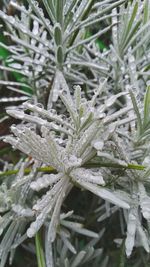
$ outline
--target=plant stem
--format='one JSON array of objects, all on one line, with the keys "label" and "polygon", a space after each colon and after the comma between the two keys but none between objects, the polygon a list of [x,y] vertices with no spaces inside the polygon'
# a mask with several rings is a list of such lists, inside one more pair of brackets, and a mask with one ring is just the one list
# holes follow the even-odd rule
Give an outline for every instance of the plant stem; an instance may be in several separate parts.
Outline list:
[{"label": "plant stem", "polygon": [[[43,167],[37,168],[38,173],[39,172],[45,172],[54,173],[57,171],[53,170],[55,169],[49,166],[45,166],[47,167]],[[15,169],[17,170],[10,170],[3,172],[0,173],[0,177],[13,175],[18,173],[19,171],[19,169]],[[31,168],[27,168],[24,170],[24,174],[29,174],[31,172]]]},{"label": "plant stem", "polygon": [[[129,164],[126,166],[118,164],[112,163],[86,163],[88,164],[85,164],[81,167],[90,168],[99,168],[103,167],[112,168],[126,169],[141,170],[141,171],[146,169],[146,166],[133,164]],[[54,168],[49,166],[47,166],[43,167],[37,168],[37,171],[40,172],[57,173],[57,172]],[[19,169],[15,169],[17,170],[10,170],[3,172],[0,173],[0,177],[13,175],[18,173],[19,171]],[[24,174],[29,174],[31,172],[31,168],[27,168],[24,170]]]},{"label": "plant stem", "polygon": [[125,240],[123,239],[120,249],[119,262],[119,266],[117,267],[125,267],[126,260],[125,249]]},{"label": "plant stem", "polygon": [[84,167],[89,168],[97,168],[104,167],[113,168],[126,169],[130,169],[141,170],[145,170],[146,168],[146,166],[134,164],[129,164],[126,166],[114,163],[107,163],[103,162],[105,163],[88,163],[84,165]]},{"label": "plant stem", "polygon": [[38,267],[46,267],[44,255],[43,249],[42,247],[40,233],[38,232],[35,236],[36,253],[38,265]]}]

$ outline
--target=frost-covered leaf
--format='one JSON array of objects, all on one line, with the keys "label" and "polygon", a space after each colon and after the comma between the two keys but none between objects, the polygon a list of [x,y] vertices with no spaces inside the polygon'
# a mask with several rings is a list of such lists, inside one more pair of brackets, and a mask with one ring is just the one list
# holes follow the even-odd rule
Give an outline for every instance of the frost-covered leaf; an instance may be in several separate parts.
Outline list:
[{"label": "frost-covered leaf", "polygon": [[138,218],[137,207],[134,207],[130,209],[129,212],[127,226],[127,237],[125,241],[126,253],[127,256],[129,257],[131,255],[134,245],[135,241],[136,227],[137,229]]}]

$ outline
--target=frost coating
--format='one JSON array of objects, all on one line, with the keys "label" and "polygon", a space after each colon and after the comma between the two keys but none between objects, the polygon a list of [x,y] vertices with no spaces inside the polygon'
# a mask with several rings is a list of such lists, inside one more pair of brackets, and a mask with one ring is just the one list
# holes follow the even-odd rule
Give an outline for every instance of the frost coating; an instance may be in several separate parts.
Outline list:
[{"label": "frost coating", "polygon": [[[7,187],[1,186],[0,197],[2,216],[0,223],[0,229],[5,230],[0,249],[2,267],[10,251],[10,263],[13,256],[10,239],[14,241],[15,245],[24,240],[25,236],[14,238],[16,229],[14,224],[9,227],[10,223],[7,212],[11,211],[10,216],[16,221],[22,219],[29,224],[43,211],[42,218],[52,203],[52,208],[44,222],[45,229],[51,218],[51,224],[49,228],[49,242],[46,254],[50,256],[47,262],[48,267],[53,265],[51,243],[55,237],[55,227],[59,222],[59,213],[64,191],[69,178],[70,184],[66,196],[73,185],[91,190],[96,194],[108,200],[99,199],[97,205],[99,205],[93,215],[101,220],[111,218],[111,214],[116,210],[119,215],[121,230],[124,236],[127,227],[126,252],[129,256],[134,246],[141,246],[149,253],[149,232],[143,226],[149,223],[149,157],[150,153],[149,144],[149,94],[147,89],[145,100],[148,104],[143,107],[143,99],[145,92],[145,85],[148,85],[149,73],[149,1],[130,1],[124,5],[123,0],[115,1],[106,0],[97,2],[85,0],[73,0],[61,1],[52,1],[42,0],[44,12],[40,9],[38,2],[27,0],[30,5],[29,9],[11,2],[20,15],[12,17],[0,11],[0,16],[7,25],[4,30],[9,30],[6,34],[14,43],[9,45],[0,44],[10,52],[6,66],[0,66],[2,73],[2,80],[4,72],[5,81],[0,81],[0,85],[6,85],[8,89],[24,94],[21,86],[28,88],[31,93],[26,93],[30,99],[32,92],[43,104],[45,99],[44,93],[52,89],[48,107],[50,113],[38,104],[25,103],[24,107],[27,124],[23,120],[23,127],[12,127],[12,131],[17,137],[6,137],[12,144],[28,155],[32,154],[33,161],[37,158],[43,166],[56,163],[59,177],[55,174],[43,175],[37,172],[35,176],[20,174],[21,179],[10,176],[5,179]],[[62,253],[64,245],[66,252],[55,258],[58,266],[88,265],[87,259],[94,257],[94,243],[88,247],[82,247],[82,252],[77,245],[74,249],[70,241],[73,235],[58,225],[56,244]],[[94,39],[100,36],[106,30],[112,30],[111,45],[105,49],[99,49]],[[107,19],[110,26],[97,32],[92,36],[84,39],[84,29]],[[76,95],[72,96],[66,101],[67,90],[65,86],[64,77],[70,82],[81,83],[84,87],[75,91]],[[27,194],[27,186],[30,192],[29,203],[31,209],[33,205],[33,217],[27,217],[28,206],[26,201],[22,203],[15,202],[14,198],[16,194],[16,201]],[[7,72],[17,72],[24,76],[24,84],[20,82],[6,81]],[[138,209],[137,223],[134,238],[132,229],[134,217],[130,215],[132,209]],[[18,96],[17,98],[1,98],[1,102],[23,101],[28,98]],[[103,85],[94,93],[99,78],[104,81],[103,77],[108,78],[107,86]],[[147,166],[146,172],[127,168],[142,164]],[[85,91],[86,86],[86,97],[92,100],[91,106],[87,106],[83,98]],[[60,104],[59,96],[72,115],[72,122],[64,106]],[[90,3],[94,3],[91,14],[86,17]],[[83,131],[87,139],[89,129],[91,134],[86,141],[79,135]],[[33,223],[28,235],[35,234],[36,230]],[[52,108],[53,103],[58,110],[58,114],[63,113],[60,118]],[[76,257],[68,256],[67,249],[76,254]],[[42,152],[48,150],[48,142],[53,145],[46,155]],[[70,150],[70,146],[77,149],[76,155]],[[63,150],[62,156],[56,159],[55,151],[60,154]],[[109,264],[106,258],[101,264],[105,266]],[[97,122],[89,127],[88,122],[95,120]],[[102,251],[96,251],[96,255],[100,258]],[[133,193],[137,196],[133,207]],[[125,208],[122,215],[119,205]],[[54,198],[55,193],[58,197],[55,203]],[[79,232],[84,229],[76,226]],[[77,119],[79,110],[81,120]],[[39,217],[39,225],[43,223]],[[11,236],[7,243],[6,237]],[[77,38],[72,38],[79,32]],[[97,112],[95,112],[95,102],[97,107]],[[32,141],[31,149],[28,144]],[[91,162],[95,167],[91,169]],[[41,190],[40,194],[34,191]],[[79,131],[75,129],[80,125]],[[15,170],[21,166],[15,166]],[[80,197],[84,196],[81,191]],[[73,94],[74,88],[70,90]],[[51,141],[55,138],[55,143]],[[118,206],[113,206],[111,202]],[[86,115],[82,116],[85,111]],[[119,91],[120,95],[116,95]],[[32,162],[30,166],[32,170]]]},{"label": "frost coating", "polygon": [[[24,103],[24,111],[15,110],[7,112],[10,114],[29,123],[33,123],[40,127],[41,135],[37,134],[34,130],[27,127],[25,123],[21,128],[13,126],[12,131],[16,137],[6,137],[5,140],[10,143],[16,148],[24,152],[43,163],[48,164],[57,170],[58,174],[45,175],[30,183],[30,187],[32,190],[39,191],[44,188],[47,188],[47,193],[33,205],[33,209],[37,214],[36,221],[31,223],[30,227],[27,231],[27,236],[32,237],[39,230],[50,212],[52,215],[52,221],[49,228],[54,231],[54,236],[48,239],[54,241],[56,226],[59,221],[59,214],[63,200],[72,188],[73,184],[77,184],[83,188],[88,190],[104,199],[109,201],[120,207],[127,209],[129,208],[129,204],[122,200],[111,191],[103,188],[105,185],[105,180],[101,171],[96,169],[96,171],[84,168],[84,166],[97,152],[97,156],[103,149],[107,141],[115,128],[111,126],[109,121],[109,128],[107,128],[107,123],[103,122],[103,116],[99,115],[97,118],[97,109],[95,106],[95,99],[98,95],[97,90],[91,101],[88,101],[81,97],[81,91],[78,85],[75,89],[74,96],[70,95],[69,90],[65,82],[64,89],[60,95],[60,97],[68,112],[69,116],[68,116],[62,120],[61,115],[59,115],[51,109],[47,111],[43,109],[40,105],[34,105],[30,102]],[[109,159],[121,163],[124,162],[119,159],[115,159],[112,155]],[[110,101],[113,105],[113,101],[120,97],[120,94],[117,95]],[[30,109],[33,113],[33,115],[26,114],[26,109]],[[103,137],[105,126],[107,129],[108,136]],[[108,105],[104,103],[102,110],[103,114]],[[105,153],[100,154],[100,156],[105,157]],[[93,138],[95,138],[96,142],[93,142]],[[52,235],[50,230],[48,235]],[[53,211],[55,215],[53,218]]]}]

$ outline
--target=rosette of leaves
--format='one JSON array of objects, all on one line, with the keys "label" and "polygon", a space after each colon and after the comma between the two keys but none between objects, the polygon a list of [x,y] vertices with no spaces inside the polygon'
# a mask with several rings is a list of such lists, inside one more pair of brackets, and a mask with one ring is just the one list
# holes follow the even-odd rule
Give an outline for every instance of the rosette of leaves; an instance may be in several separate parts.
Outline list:
[{"label": "rosette of leaves", "polygon": [[[128,90],[128,86],[132,85],[134,88],[136,87],[135,91],[142,100],[145,90],[145,84],[149,78],[150,50],[149,52],[150,40],[149,35],[150,15],[149,11],[150,9],[150,5],[149,1],[128,1],[128,3],[115,8],[111,11],[112,17],[112,29],[110,43],[109,47],[100,52],[98,46],[94,43],[90,44],[84,46],[84,51],[83,55],[85,60],[85,54],[88,54],[88,57],[92,59],[94,57],[94,62],[109,69],[109,73],[105,74],[109,79],[110,91],[112,87],[116,93]],[[121,104],[126,99],[122,98]]]},{"label": "rosette of leaves", "polygon": [[[6,137],[5,141],[10,143],[14,148],[18,149],[42,163],[52,166],[57,172],[56,174],[46,174],[30,182],[30,188],[35,191],[39,191],[47,187],[47,192],[39,199],[35,202],[32,208],[36,215],[36,220],[32,222],[27,231],[28,238],[34,236],[44,223],[47,217],[51,214],[51,218],[47,235],[48,243],[52,243],[55,239],[57,226],[59,225],[59,218],[62,204],[74,185],[75,186],[88,190],[105,200],[125,209],[129,209],[128,201],[124,200],[121,196],[121,192],[116,192],[105,186],[110,177],[110,173],[104,175],[103,170],[97,169],[88,169],[88,163],[97,156],[105,162],[106,158],[111,163],[120,164],[125,167],[128,164],[120,157],[115,155],[112,150],[110,155],[110,149],[108,140],[118,126],[127,123],[134,118],[124,117],[127,112],[131,109],[131,105],[126,107],[109,115],[106,116],[106,111],[111,108],[116,99],[122,95],[122,93],[112,96],[104,101],[100,107],[95,107],[96,99],[99,95],[105,83],[105,81],[94,94],[92,99],[88,101],[81,96],[81,90],[78,85],[72,97],[67,86],[63,90],[60,96],[62,102],[65,106],[67,110],[66,116],[61,114],[57,114],[55,110],[46,110],[40,106],[27,102],[23,104],[23,110],[7,110],[8,114],[26,122],[17,126],[12,126],[11,129],[15,136],[10,136]],[[25,110],[30,110],[32,114],[27,114]],[[119,115],[120,119],[116,121]]]},{"label": "rosette of leaves", "polygon": [[[92,36],[85,38],[85,33],[87,28],[106,19],[104,17],[111,17],[110,11],[115,7],[122,4],[124,0],[114,1],[101,1],[98,6],[94,5],[94,1],[81,0],[75,1],[50,1],[44,0],[39,2],[42,8],[40,8],[38,2],[30,0],[25,2],[30,6],[19,5],[12,1],[10,3],[19,13],[19,15],[11,16],[0,10],[0,17],[3,21],[6,28],[3,33],[11,39],[13,43],[8,46],[1,42],[0,46],[5,47],[10,53],[10,54],[6,61],[8,66],[1,66],[1,69],[10,72],[14,71],[22,75],[21,81],[17,83],[10,81],[1,81],[0,83],[10,87],[16,91],[16,86],[26,86],[29,92],[35,95],[45,103],[43,97],[43,90],[45,93],[49,90],[49,86],[52,82],[57,69],[63,70],[65,76],[68,81],[87,84],[88,87],[96,87],[97,79],[96,81],[92,71],[95,70],[97,76],[105,73],[107,75],[108,68],[94,63],[94,58],[91,63],[87,55],[85,61],[82,57],[82,48],[84,45],[94,41],[98,37],[110,30],[112,26],[111,24],[102,29],[102,27]],[[58,80],[58,90],[60,89],[61,85]],[[86,71],[89,74],[87,79]],[[55,97],[53,100],[56,101]]]}]

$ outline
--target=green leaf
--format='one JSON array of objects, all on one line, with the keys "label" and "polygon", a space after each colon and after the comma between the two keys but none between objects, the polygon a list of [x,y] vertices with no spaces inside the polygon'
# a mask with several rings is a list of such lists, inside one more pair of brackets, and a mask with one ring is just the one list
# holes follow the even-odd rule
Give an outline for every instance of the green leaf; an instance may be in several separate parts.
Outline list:
[{"label": "green leaf", "polygon": [[[140,18],[129,33],[129,35],[128,35],[126,40],[125,41],[123,45],[123,48],[126,49],[126,45],[128,49],[128,44],[132,37],[134,37],[134,35],[137,31],[141,23],[141,19]],[[134,40],[135,42],[135,39]]]},{"label": "green leaf", "polygon": [[54,28],[54,36],[56,45],[58,46],[62,44],[62,31],[61,27],[59,23],[56,23],[55,27]]},{"label": "green leaf", "polygon": [[[136,2],[134,6],[133,11],[131,15],[131,16],[129,15],[130,13],[129,14],[130,10],[130,2],[129,5],[127,8],[126,20],[124,21],[127,23],[124,23],[124,31],[123,35],[121,39],[121,44],[124,45],[122,44],[127,43],[127,41],[129,38],[129,33],[130,35],[130,39],[131,37],[132,36],[135,31],[135,30],[133,32],[133,24],[137,14],[138,8],[138,2]],[[130,20],[128,17],[130,16]],[[135,28],[136,30],[136,27],[134,27]],[[132,31],[132,35],[131,34]]]},{"label": "green leaf", "polygon": [[38,267],[46,267],[45,261],[44,254],[41,242],[41,240],[39,232],[38,232],[35,237],[36,251],[37,260],[38,264]]},{"label": "green leaf", "polygon": [[63,23],[63,19],[64,15],[63,17],[64,2],[63,0],[59,1],[61,0],[56,0],[58,1],[54,0],[56,1],[56,14],[57,22],[59,22],[61,26]]},{"label": "green leaf", "polygon": [[142,131],[142,120],[139,110],[136,99],[132,91],[131,90],[129,91],[130,95],[133,105],[134,110],[136,114],[137,118],[138,130],[140,134]]},{"label": "green leaf", "polygon": [[9,55],[10,54],[8,50],[4,47],[3,48],[3,43],[4,45],[6,41],[4,36],[1,32],[0,37],[0,58],[6,59]]},{"label": "green leaf", "polygon": [[63,63],[64,56],[63,55],[63,47],[62,46],[58,46],[57,49],[57,61],[60,66],[61,67]]},{"label": "green leaf", "polygon": [[136,2],[134,6],[132,14],[128,24],[127,31],[127,35],[129,33],[131,29],[137,14],[138,8],[138,2]]},{"label": "green leaf", "polygon": [[55,10],[53,4],[54,3],[50,0],[51,1],[47,0],[43,0],[43,3],[46,9],[49,16],[53,22],[57,21],[55,19],[55,11],[54,13]]},{"label": "green leaf", "polygon": [[[83,12],[81,17],[81,21],[85,20],[88,16],[88,15],[90,12],[94,4],[95,0],[92,0],[88,2],[87,7],[84,12]],[[80,30],[81,29],[77,29],[74,33],[72,37],[71,35],[71,40],[69,42],[69,46],[72,46]]]},{"label": "green leaf", "polygon": [[[144,27],[140,27],[138,31],[132,36],[131,37],[128,42],[126,46],[126,49],[125,50],[127,51],[129,47],[133,45],[134,43],[144,31],[148,31],[149,30],[150,22],[148,22],[144,25],[142,26]],[[139,26],[141,22],[140,23],[140,18],[139,20],[137,23],[138,26],[138,24],[139,22]],[[136,29],[137,27],[136,25]]]},{"label": "green leaf", "polygon": [[77,0],[72,0],[69,7],[67,12],[64,18],[64,22],[65,28],[66,29],[68,25],[71,21],[73,17],[73,12],[72,11],[74,7],[77,3]]},{"label": "green leaf", "polygon": [[144,7],[144,11],[143,20],[143,24],[146,24],[148,22],[149,16],[149,1],[147,0],[145,0]]},{"label": "green leaf", "polygon": [[150,84],[147,88],[144,100],[144,123],[143,121],[144,125],[144,129],[150,121]]}]

